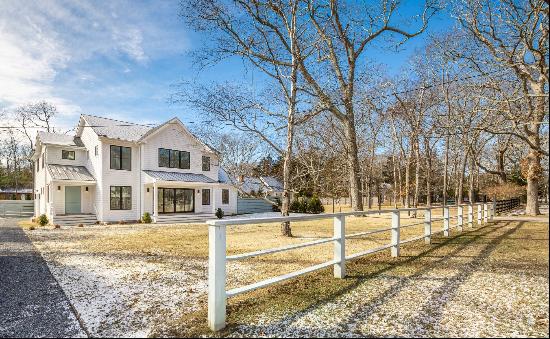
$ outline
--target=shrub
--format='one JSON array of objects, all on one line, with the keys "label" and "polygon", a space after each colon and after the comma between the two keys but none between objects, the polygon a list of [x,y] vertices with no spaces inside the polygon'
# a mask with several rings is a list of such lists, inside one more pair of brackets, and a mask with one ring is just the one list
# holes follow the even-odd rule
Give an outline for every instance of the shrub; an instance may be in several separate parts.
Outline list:
[{"label": "shrub", "polygon": [[215,213],[215,215],[218,219],[222,219],[224,215],[224,213],[222,209],[220,208],[218,208]]},{"label": "shrub", "polygon": [[324,207],[321,202],[319,198],[317,196],[313,196],[312,198],[307,201],[307,211],[308,213],[317,214],[324,212]]},{"label": "shrub", "polygon": [[49,222],[49,221],[46,215],[44,214],[43,214],[39,216],[38,221],[38,222],[40,226],[44,226],[48,224]]},{"label": "shrub", "polygon": [[57,229],[60,229],[61,228],[59,224],[55,224],[55,226],[53,226]]},{"label": "shrub", "polygon": [[280,198],[279,197],[275,197],[274,200],[275,204],[272,205],[272,211],[275,212],[280,212],[280,208],[282,204],[282,202]]},{"label": "shrub", "polygon": [[29,230],[35,230],[35,226],[33,225],[32,224],[29,228]]},{"label": "shrub", "polygon": [[143,223],[147,223],[148,224],[152,222],[152,218],[149,212],[145,212],[142,217],[142,221]]},{"label": "shrub", "polygon": [[81,223],[77,225],[79,226],[77,227],[83,227],[85,226]]},{"label": "shrub", "polygon": [[291,203],[289,207],[289,212],[299,212],[301,208],[301,203],[298,199],[294,199]]}]

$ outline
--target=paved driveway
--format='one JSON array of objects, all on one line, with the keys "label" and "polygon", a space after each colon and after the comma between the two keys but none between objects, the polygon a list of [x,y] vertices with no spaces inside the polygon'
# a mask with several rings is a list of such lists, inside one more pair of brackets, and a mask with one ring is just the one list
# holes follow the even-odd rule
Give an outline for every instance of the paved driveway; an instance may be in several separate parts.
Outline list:
[{"label": "paved driveway", "polygon": [[23,230],[17,226],[18,219],[0,219],[0,337],[86,337],[85,333],[80,326],[63,291],[50,272],[45,262],[35,249]]}]

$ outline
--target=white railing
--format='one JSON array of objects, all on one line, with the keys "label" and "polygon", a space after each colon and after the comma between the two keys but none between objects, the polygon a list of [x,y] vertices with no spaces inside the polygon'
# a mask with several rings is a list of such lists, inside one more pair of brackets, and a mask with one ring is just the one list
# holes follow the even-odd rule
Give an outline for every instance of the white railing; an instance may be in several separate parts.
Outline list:
[{"label": "white railing", "polygon": [[[227,298],[290,279],[312,272],[333,266],[335,278],[346,278],[346,261],[389,249],[393,258],[399,256],[400,245],[410,242],[424,239],[426,244],[431,244],[431,235],[442,232],[447,237],[452,228],[456,228],[461,232],[464,226],[464,207],[467,206],[467,223],[469,227],[473,227],[474,213],[474,206],[477,206],[477,224],[480,225],[493,219],[495,208],[494,204],[481,203],[470,205],[449,206],[367,211],[282,217],[212,220],[208,220],[209,230],[208,303],[208,323],[211,330],[216,331],[225,328]],[[287,221],[307,221],[333,218],[333,237],[319,240],[275,248],[260,250],[242,254],[226,256],[226,225],[241,225],[267,223],[279,223]],[[333,260],[279,276],[237,288],[226,290],[226,261],[234,261],[323,244],[334,242],[333,255]],[[352,234],[346,234],[346,216],[365,216],[382,213],[391,213],[391,226],[389,227]],[[390,243],[376,248],[345,256],[346,239],[390,231],[391,237]],[[411,224],[401,225],[400,216],[403,211],[424,211],[425,217],[423,221]],[[424,225],[423,235],[401,240],[401,228],[423,225]],[[432,222],[443,220],[443,227],[440,231],[432,232]],[[432,210],[443,208],[443,218],[432,218]],[[455,207],[457,208],[456,216],[451,216],[450,210]],[[450,224],[456,218],[456,224]]]}]

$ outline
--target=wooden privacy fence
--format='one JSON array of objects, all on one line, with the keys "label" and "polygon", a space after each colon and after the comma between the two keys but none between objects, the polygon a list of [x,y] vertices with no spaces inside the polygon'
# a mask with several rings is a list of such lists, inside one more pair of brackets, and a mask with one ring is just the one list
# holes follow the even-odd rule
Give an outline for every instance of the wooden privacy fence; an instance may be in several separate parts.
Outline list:
[{"label": "wooden privacy fence", "polygon": [[[465,225],[473,227],[475,218],[478,226],[493,219],[497,202],[466,205],[450,206],[367,211],[282,217],[216,220],[209,220],[209,256],[208,279],[208,323],[211,330],[216,331],[225,328],[227,298],[231,297],[329,267],[333,266],[335,278],[344,278],[346,274],[346,261],[351,260],[388,249],[393,257],[399,256],[401,244],[424,239],[428,245],[431,241],[431,235],[442,232],[447,237],[453,227],[461,231]],[[286,221],[308,221],[321,219],[333,219],[334,230],[333,237],[276,248],[266,249],[242,254],[226,256],[226,225],[241,225],[265,223],[280,223]],[[248,285],[226,290],[226,261],[234,261],[323,244],[332,242],[334,244],[333,253],[333,260]],[[368,216],[382,213],[391,214],[391,224],[384,228],[352,234],[345,234],[346,216]],[[345,256],[346,239],[355,238],[390,231],[391,239],[390,244]],[[401,225],[400,219],[401,213],[409,211],[424,211],[424,220],[413,224]],[[401,228],[424,224],[423,235],[401,240]],[[432,222],[443,220],[443,228],[438,231],[432,231]],[[443,217],[433,218],[431,212],[435,209],[443,209]],[[458,210],[455,216],[451,216],[451,208]]]},{"label": "wooden privacy fence", "polygon": [[513,199],[501,200],[496,201],[496,204],[495,209],[496,213],[499,213],[511,210],[520,206],[520,198],[511,198]]},{"label": "wooden privacy fence", "polygon": [[9,217],[31,217],[34,213],[34,200],[0,200],[0,217],[8,218]]}]

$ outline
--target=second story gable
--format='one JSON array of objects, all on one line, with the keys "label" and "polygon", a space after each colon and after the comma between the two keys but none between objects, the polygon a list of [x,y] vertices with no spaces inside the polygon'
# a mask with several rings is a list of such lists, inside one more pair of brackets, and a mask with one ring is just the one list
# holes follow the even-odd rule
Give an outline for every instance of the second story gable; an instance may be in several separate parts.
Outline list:
[{"label": "second story gable", "polygon": [[187,129],[179,119],[174,118],[154,128],[142,125],[105,118],[87,115],[82,115],[77,130],[77,135],[85,145],[90,155],[89,166],[107,173],[114,173],[114,171],[123,171],[132,172],[138,170],[149,170],[171,172],[203,174],[217,181],[219,172],[219,157],[216,151],[201,141]]}]

